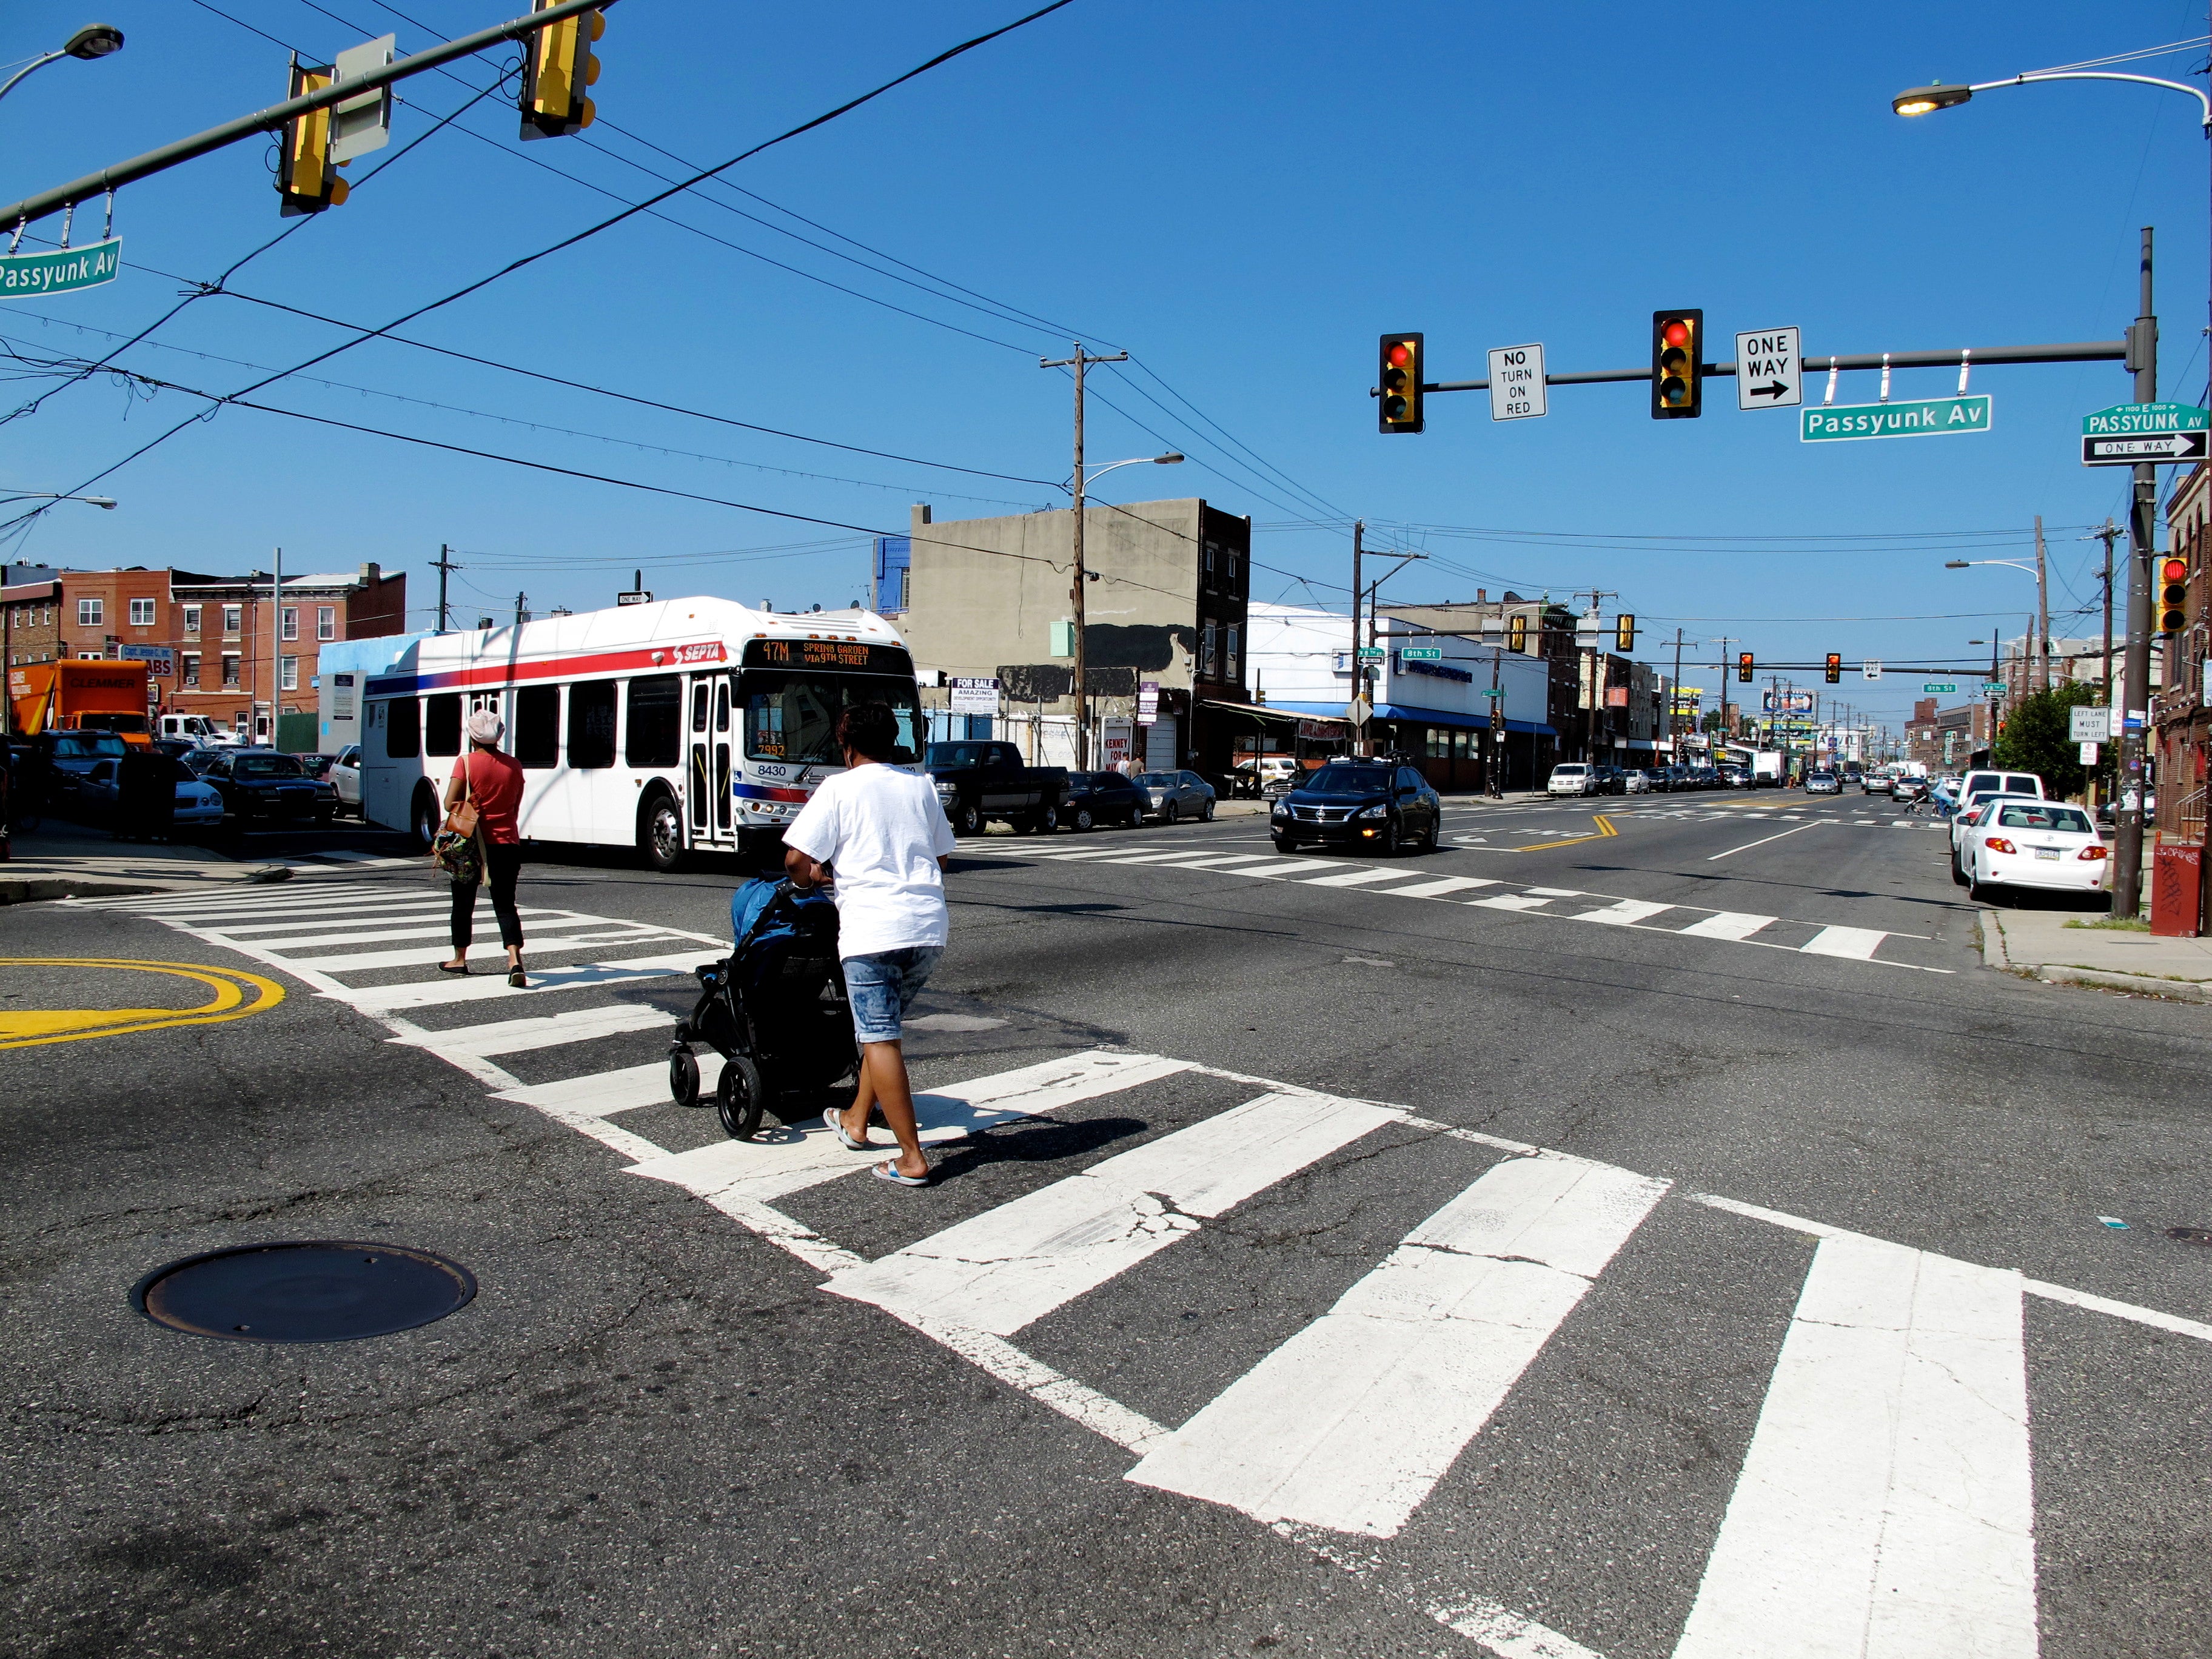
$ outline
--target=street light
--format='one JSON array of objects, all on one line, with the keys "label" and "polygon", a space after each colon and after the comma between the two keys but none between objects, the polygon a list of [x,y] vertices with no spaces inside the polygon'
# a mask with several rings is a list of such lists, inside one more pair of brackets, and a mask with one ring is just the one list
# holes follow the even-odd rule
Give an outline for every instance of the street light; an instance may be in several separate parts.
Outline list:
[{"label": "street light", "polygon": [[89,61],[118,53],[125,43],[122,31],[107,24],[94,24],[77,30],[60,49],[41,55],[0,86],[0,98],[4,98],[20,82],[36,70],[64,57]]},{"label": "street light", "polygon": [[118,504],[113,498],[94,495],[63,495],[48,492],[32,492],[28,493],[0,496],[0,504],[31,499],[54,501],[78,501],[109,510],[114,509]]},{"label": "street light", "polygon": [[1085,494],[1090,485],[1104,474],[1121,467],[1141,464],[1171,465],[1184,462],[1185,456],[1178,453],[1170,452],[1161,455],[1133,458],[1093,469],[1086,469],[1082,483]]},{"label": "street light", "polygon": [[2047,599],[2045,574],[2039,540],[2039,558],[2036,563],[2007,560],[1947,561],[1946,569],[1964,569],[1981,566],[2004,566],[2033,575],[2038,584],[2038,611],[2034,624],[2038,631],[2033,652],[2035,689],[2046,691],[2051,687],[2050,673]]},{"label": "street light", "polygon": [[1084,527],[1086,496],[1091,481],[1118,467],[1147,462],[1162,465],[1180,464],[1185,456],[1171,451],[1155,457],[1133,458],[1093,470],[1086,469],[1082,456],[1080,406],[1082,380],[1079,366],[1077,379],[1079,405],[1075,465],[1071,477],[1073,569],[1071,597],[1073,659],[1073,691],[1078,768],[1087,768],[1089,758],[1086,631],[1086,583],[1097,576],[1085,569]]},{"label": "street light", "polygon": [[2047,82],[2087,80],[2127,82],[2185,92],[2198,99],[2204,112],[2203,125],[2212,130],[2212,100],[2203,90],[2186,83],[2146,76],[2100,71],[2051,70],[2029,72],[1996,82],[1969,85],[1936,83],[1904,91],[1893,98],[1893,109],[1899,116],[1914,117],[1965,104],[1977,93],[2008,87]]}]

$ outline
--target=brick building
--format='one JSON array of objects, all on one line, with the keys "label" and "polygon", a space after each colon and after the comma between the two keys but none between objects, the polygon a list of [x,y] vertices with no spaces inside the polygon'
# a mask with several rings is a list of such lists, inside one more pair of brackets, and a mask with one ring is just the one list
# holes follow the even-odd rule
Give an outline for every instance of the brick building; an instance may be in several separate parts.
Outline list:
[{"label": "brick building", "polygon": [[257,739],[269,738],[272,681],[277,713],[314,715],[318,653],[322,643],[398,634],[405,625],[405,575],[385,574],[372,562],[352,574],[311,574],[284,577],[279,605],[264,572],[227,578],[161,568],[59,572],[52,646],[14,647],[18,661],[29,660],[26,649],[48,649],[69,658],[147,660],[153,672],[153,705],[161,712],[198,714],[235,729],[251,723]]},{"label": "brick building", "polygon": [[1947,709],[1939,709],[1935,697],[1916,700],[1912,716],[1906,727],[1906,757],[1938,773],[1961,770],[1985,758],[1991,742],[1990,705],[1986,700],[1978,700]]},{"label": "brick building", "polygon": [[[2149,747],[2156,803],[2154,826],[2159,845],[2203,848],[2207,839],[2207,755],[2212,745],[2212,708],[2207,708],[2207,661],[2212,655],[2212,477],[2201,462],[2180,482],[2167,506],[2169,547],[2189,562],[2188,627],[2163,641],[2162,677],[2154,680],[2149,711]],[[2200,890],[2196,926],[2200,933],[2212,925],[2212,895]],[[2147,852],[2146,869],[2154,862]]]},{"label": "brick building", "polygon": [[8,571],[9,582],[0,587],[0,668],[52,662],[61,653],[62,584],[58,572],[17,565]]}]

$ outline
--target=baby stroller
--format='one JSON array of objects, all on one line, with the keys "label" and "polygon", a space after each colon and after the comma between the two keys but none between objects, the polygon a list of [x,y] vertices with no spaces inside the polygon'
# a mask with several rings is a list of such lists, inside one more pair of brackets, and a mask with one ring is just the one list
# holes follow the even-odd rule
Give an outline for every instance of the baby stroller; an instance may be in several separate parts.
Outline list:
[{"label": "baby stroller", "polygon": [[780,1094],[823,1089],[855,1073],[860,1058],[838,953],[838,923],[835,905],[824,893],[795,891],[787,880],[755,880],[738,889],[731,900],[735,949],[730,957],[694,969],[703,988],[696,1006],[676,1026],[669,1054],[670,1090],[678,1105],[701,1105],[701,1078],[692,1043],[705,1042],[725,1060],[714,1099],[721,1125],[731,1138],[749,1139],[759,1129],[764,1107]]}]

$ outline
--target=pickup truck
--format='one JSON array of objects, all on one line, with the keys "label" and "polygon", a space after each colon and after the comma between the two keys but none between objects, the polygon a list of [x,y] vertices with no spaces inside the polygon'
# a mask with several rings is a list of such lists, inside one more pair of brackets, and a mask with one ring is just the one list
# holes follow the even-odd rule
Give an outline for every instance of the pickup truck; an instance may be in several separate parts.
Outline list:
[{"label": "pickup truck", "polygon": [[1065,768],[1029,768],[1014,744],[989,741],[955,741],[927,744],[922,764],[957,834],[981,835],[992,819],[1005,821],[1023,834],[1056,829],[1059,808],[1065,798],[1068,778]]}]

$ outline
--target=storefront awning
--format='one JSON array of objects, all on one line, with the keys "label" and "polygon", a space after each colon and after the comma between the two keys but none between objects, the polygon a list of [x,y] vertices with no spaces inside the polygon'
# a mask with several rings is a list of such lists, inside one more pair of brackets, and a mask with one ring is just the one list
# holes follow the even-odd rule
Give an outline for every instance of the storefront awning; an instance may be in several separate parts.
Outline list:
[{"label": "storefront awning", "polygon": [[[1487,716],[1428,709],[1386,702],[1376,707],[1372,719],[1468,730],[1487,730]],[[1283,703],[1255,711],[1266,714],[1289,714],[1305,720],[1327,719],[1348,724],[1340,705]],[[1557,736],[1553,728],[1545,724],[1508,719],[1505,724],[1507,732],[1527,735]],[[1217,705],[1236,708],[1243,705]]]},{"label": "storefront awning", "polygon": [[1307,711],[1314,706],[1304,705],[1263,706],[1203,697],[1200,702],[1202,708],[1227,711],[1291,725],[1321,719],[1332,719],[1342,722],[1346,718],[1340,710],[1331,715]]}]

